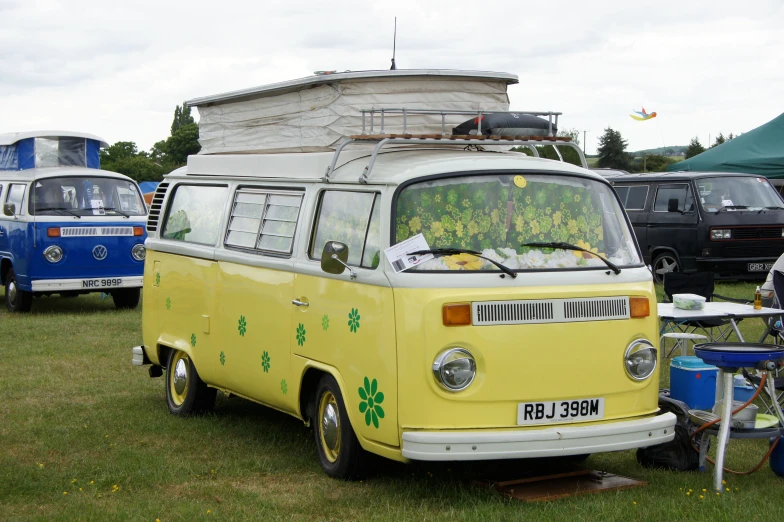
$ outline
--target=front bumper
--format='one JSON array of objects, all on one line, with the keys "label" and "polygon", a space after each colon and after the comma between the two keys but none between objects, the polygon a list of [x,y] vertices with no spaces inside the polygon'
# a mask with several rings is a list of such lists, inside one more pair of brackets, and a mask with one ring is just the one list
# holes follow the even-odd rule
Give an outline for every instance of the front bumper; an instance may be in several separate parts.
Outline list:
[{"label": "front bumper", "polygon": [[141,288],[143,285],[143,276],[135,276],[131,277],[109,277],[66,279],[45,279],[32,281],[32,292],[55,292],[76,290],[85,291],[109,291],[120,288]]},{"label": "front bumper", "polygon": [[140,366],[152,364],[150,360],[147,356],[144,346],[134,346],[132,349],[132,364],[136,366]]},{"label": "front bumper", "polygon": [[669,412],[658,416],[584,426],[560,427],[503,431],[409,431],[402,434],[402,456],[413,460],[442,461],[483,460],[552,457],[618,451],[655,445],[673,440],[675,433],[676,416]]}]

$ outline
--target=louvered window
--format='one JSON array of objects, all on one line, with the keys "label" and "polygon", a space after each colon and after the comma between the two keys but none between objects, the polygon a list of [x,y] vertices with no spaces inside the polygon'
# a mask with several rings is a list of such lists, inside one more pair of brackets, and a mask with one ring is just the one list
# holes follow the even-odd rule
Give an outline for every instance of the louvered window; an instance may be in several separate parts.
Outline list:
[{"label": "louvered window", "polygon": [[247,189],[241,189],[236,192],[225,241],[227,246],[257,251],[286,255],[292,252],[293,240],[302,200],[302,193],[275,192]]}]

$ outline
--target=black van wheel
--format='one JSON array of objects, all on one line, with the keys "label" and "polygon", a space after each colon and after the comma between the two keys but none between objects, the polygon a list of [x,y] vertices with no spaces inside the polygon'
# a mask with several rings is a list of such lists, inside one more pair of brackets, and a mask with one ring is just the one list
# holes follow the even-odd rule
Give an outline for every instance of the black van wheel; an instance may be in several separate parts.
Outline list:
[{"label": "black van wheel", "polygon": [[669,252],[665,252],[656,256],[652,265],[654,281],[657,283],[663,283],[665,274],[673,272],[680,272],[681,268],[675,255]]},{"label": "black van wheel", "polygon": [[217,390],[209,387],[201,380],[192,361],[186,352],[176,350],[170,350],[166,370],[166,395],[168,408],[172,415],[185,416],[211,410],[214,406]]},{"label": "black van wheel", "polygon": [[136,308],[139,302],[141,289],[139,288],[132,288],[128,289],[113,290],[112,296],[116,309],[131,309]]},{"label": "black van wheel", "polygon": [[325,375],[320,381],[316,391],[315,404],[314,435],[321,466],[324,472],[331,477],[343,479],[355,479],[360,475],[363,455],[364,451],[361,447],[355,435],[348,417],[343,399],[336,381],[331,375]]},{"label": "black van wheel", "polygon": [[5,298],[7,309],[11,312],[29,312],[32,306],[33,294],[19,288],[13,269],[10,269],[6,275],[5,288]]}]

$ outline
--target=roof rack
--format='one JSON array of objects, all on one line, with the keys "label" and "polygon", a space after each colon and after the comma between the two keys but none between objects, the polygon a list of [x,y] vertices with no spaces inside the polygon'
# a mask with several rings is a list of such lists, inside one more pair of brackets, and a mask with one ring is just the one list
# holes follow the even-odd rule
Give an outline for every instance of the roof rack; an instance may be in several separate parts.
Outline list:
[{"label": "roof rack", "polygon": [[[350,136],[338,145],[321,181],[330,182],[330,176],[335,169],[341,152],[348,144],[376,142],[369,161],[358,181],[362,184],[366,184],[381,149],[388,145],[400,144],[409,145],[458,145],[475,146],[479,149],[482,145],[497,144],[524,146],[530,149],[535,157],[540,157],[536,145],[552,145],[560,160],[564,161],[557,146],[568,146],[577,152],[583,168],[588,168],[583,151],[568,137],[553,136],[553,127],[557,127],[558,116],[563,113],[546,111],[465,111],[430,109],[418,109],[388,108],[386,109],[362,109],[362,134]],[[481,134],[482,115],[511,113],[538,116],[548,116],[548,136],[486,136]],[[441,115],[441,134],[411,134],[406,132],[408,127],[407,116],[424,114]],[[477,135],[453,135],[446,132],[446,115],[476,116],[477,120]],[[385,123],[385,116],[392,114],[403,114],[403,133],[397,134],[384,133]],[[375,115],[380,114],[380,132],[375,134]],[[367,123],[369,115],[369,132]]]}]

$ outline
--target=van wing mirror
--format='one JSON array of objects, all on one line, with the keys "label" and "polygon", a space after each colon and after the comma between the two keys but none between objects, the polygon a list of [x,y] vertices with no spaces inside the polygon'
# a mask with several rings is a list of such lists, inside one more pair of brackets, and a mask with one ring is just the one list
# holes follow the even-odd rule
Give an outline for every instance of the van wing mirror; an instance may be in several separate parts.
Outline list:
[{"label": "van wing mirror", "polygon": [[321,254],[321,267],[324,272],[335,274],[342,274],[347,269],[349,270],[351,279],[356,279],[356,272],[347,264],[349,252],[348,246],[344,243],[336,241],[327,241]]},{"label": "van wing mirror", "polygon": [[3,207],[4,214],[7,216],[11,216],[15,215],[16,211],[14,203],[5,203]]},{"label": "van wing mirror", "polygon": [[668,212],[678,212],[680,211],[679,207],[679,203],[677,198],[670,198],[668,201]]}]

